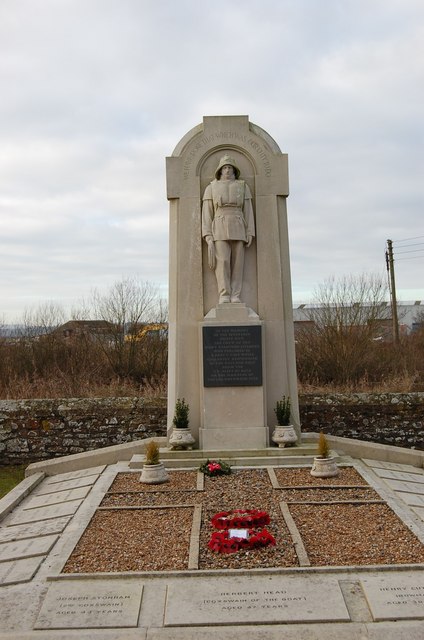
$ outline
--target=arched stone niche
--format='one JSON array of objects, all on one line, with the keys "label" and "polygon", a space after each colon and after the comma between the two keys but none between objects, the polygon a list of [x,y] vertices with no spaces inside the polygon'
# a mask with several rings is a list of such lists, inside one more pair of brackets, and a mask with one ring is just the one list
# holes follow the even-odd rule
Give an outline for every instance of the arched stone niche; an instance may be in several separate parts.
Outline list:
[{"label": "arched stone niche", "polygon": [[[214,273],[208,268],[206,246],[201,236],[201,199],[207,185],[212,180],[220,158],[226,154],[233,156],[239,166],[242,178],[249,186],[253,197],[256,233],[256,237],[251,247],[246,250],[242,295],[242,301],[258,315],[263,324],[264,344],[264,361],[263,365],[266,426],[271,430],[275,423],[274,409],[276,401],[283,395],[291,395],[293,409],[292,417],[299,428],[292,308],[289,252],[287,226],[286,199],[288,195],[288,171],[287,154],[282,154],[277,144],[264,130],[250,122],[247,116],[213,116],[204,118],[202,123],[187,133],[177,145],[171,157],[167,158],[167,193],[170,204],[169,354],[168,399],[168,428],[171,428],[176,399],[184,397],[190,406],[190,424],[193,434],[197,436],[205,420],[202,386],[200,324],[208,313],[217,303],[217,287]],[[221,395],[232,394],[231,388],[224,388]]]}]

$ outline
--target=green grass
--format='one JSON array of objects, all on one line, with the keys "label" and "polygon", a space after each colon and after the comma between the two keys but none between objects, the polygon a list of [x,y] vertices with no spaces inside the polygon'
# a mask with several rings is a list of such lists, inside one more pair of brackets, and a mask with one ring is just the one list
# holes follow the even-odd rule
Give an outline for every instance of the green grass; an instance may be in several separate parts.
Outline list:
[{"label": "green grass", "polygon": [[0,498],[7,494],[11,489],[22,481],[24,477],[25,466],[19,466],[15,467],[0,467]]}]

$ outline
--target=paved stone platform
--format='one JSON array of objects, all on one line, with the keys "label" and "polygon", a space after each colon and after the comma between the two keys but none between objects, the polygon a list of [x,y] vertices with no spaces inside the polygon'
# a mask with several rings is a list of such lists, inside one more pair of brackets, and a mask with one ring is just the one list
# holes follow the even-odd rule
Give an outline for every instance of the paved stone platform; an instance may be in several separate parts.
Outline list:
[{"label": "paved stone platform", "polygon": [[[230,571],[177,571],[164,573],[62,574],[62,568],[118,472],[131,470],[129,461],[89,466],[85,469],[67,471],[63,459],[60,474],[45,477],[38,467],[38,473],[26,479],[0,502],[0,640],[31,640],[39,638],[57,640],[100,638],[107,640],[225,639],[304,640],[421,640],[424,636],[424,565],[325,568],[265,569]],[[424,468],[405,463],[405,450],[397,463],[395,447],[389,461],[368,456],[370,451],[364,444],[363,457],[341,456],[341,462],[354,465],[410,529],[424,542]]]}]

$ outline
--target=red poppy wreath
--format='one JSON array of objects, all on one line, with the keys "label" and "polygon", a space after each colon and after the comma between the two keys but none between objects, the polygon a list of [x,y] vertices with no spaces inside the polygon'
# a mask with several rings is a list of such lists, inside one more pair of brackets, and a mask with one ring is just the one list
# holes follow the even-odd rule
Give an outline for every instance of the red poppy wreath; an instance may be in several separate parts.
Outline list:
[{"label": "red poppy wreath", "polygon": [[[258,529],[270,523],[270,517],[266,511],[237,509],[232,511],[216,513],[211,520],[211,525],[222,531],[213,532],[207,546],[213,551],[220,553],[234,553],[242,549],[252,549],[276,544],[275,538],[264,528],[260,530]],[[230,538],[230,530],[237,530],[238,529],[243,530],[243,536],[240,530],[240,537],[236,536],[233,531]]]}]

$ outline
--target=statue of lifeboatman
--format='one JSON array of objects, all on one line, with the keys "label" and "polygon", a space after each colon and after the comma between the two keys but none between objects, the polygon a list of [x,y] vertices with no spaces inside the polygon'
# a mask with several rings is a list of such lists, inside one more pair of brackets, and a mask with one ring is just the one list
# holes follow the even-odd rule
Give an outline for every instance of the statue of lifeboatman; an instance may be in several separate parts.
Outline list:
[{"label": "statue of lifeboatman", "polygon": [[234,159],[228,155],[221,158],[215,173],[215,178],[206,188],[203,196],[202,215],[202,235],[208,246],[208,262],[210,269],[214,270],[218,287],[219,303],[239,303],[242,289],[244,261],[244,250],[250,246],[255,235],[255,228],[251,192],[245,181],[239,179],[240,171]]}]

